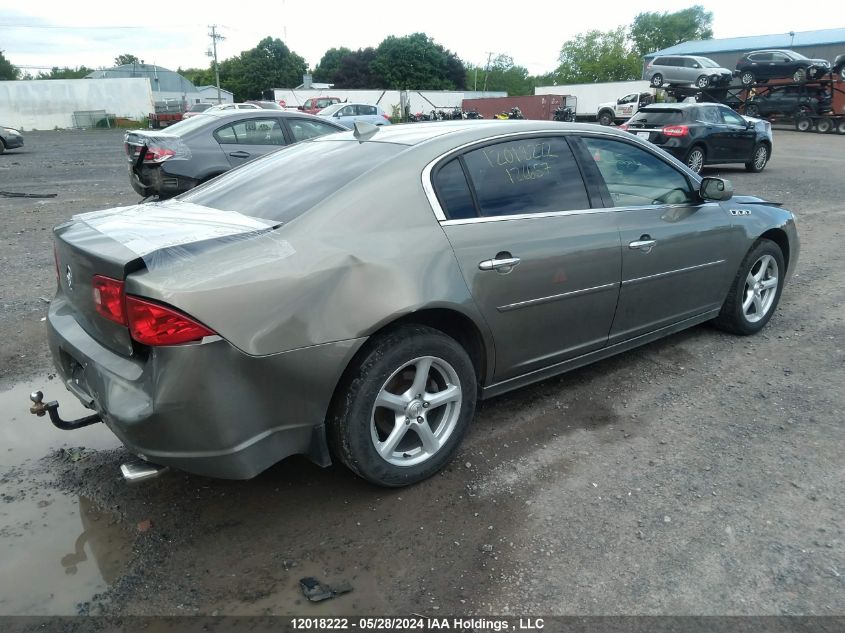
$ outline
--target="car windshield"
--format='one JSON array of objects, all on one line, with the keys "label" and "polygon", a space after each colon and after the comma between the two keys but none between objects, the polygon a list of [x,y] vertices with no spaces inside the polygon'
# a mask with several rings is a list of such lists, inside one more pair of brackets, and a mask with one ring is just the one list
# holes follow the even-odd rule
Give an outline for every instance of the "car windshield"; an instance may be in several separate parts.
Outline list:
[{"label": "car windshield", "polygon": [[719,64],[708,58],[697,58],[702,67],[709,68],[718,68]]},{"label": "car windshield", "polygon": [[681,123],[685,118],[683,110],[677,109],[662,108],[660,109],[644,109],[639,111],[629,122],[629,124],[636,123],[649,124],[663,126]]},{"label": "car windshield", "polygon": [[378,167],[408,147],[391,143],[344,141],[305,141],[280,150],[221,176],[209,183],[180,196],[181,200],[216,209],[237,212],[246,215],[285,223],[294,219],[365,173]]},{"label": "car windshield", "polygon": [[333,114],[343,107],[343,106],[347,104],[335,104],[327,107],[321,110],[318,114],[322,116],[329,116]]},{"label": "car windshield", "polygon": [[807,57],[801,54],[794,51],[784,51],[784,54],[791,58],[795,60],[802,59],[800,60],[808,59]]}]

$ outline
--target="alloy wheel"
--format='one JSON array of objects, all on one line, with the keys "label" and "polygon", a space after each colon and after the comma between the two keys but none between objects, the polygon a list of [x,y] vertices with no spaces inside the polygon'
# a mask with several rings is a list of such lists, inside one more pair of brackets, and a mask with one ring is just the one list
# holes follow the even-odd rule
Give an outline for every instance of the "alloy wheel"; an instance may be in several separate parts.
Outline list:
[{"label": "alloy wheel", "polygon": [[768,151],[765,146],[761,145],[757,150],[754,157],[754,165],[757,170],[762,170],[765,166],[767,162],[768,158]]},{"label": "alloy wheel", "polygon": [[402,467],[414,466],[430,459],[445,445],[458,423],[463,398],[459,378],[455,369],[445,360],[432,356],[423,356],[410,361],[392,373],[380,390],[372,411],[370,428],[372,441],[379,455],[390,464]]},{"label": "alloy wheel", "polygon": [[750,269],[745,281],[743,296],[742,310],[745,318],[749,323],[756,323],[765,317],[771,309],[777,294],[779,273],[777,261],[770,255],[766,254],[759,258]]},{"label": "alloy wheel", "polygon": [[704,156],[703,152],[699,149],[695,147],[690,153],[687,159],[687,163],[688,167],[697,173],[700,173],[703,167],[704,161]]}]

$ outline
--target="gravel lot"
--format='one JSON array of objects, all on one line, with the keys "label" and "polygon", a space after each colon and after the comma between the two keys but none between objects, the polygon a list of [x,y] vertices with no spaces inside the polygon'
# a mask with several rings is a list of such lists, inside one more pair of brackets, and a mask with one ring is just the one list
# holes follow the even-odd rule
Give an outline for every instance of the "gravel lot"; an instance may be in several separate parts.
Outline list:
[{"label": "gravel lot", "polygon": [[[845,213],[841,202],[845,138],[777,130],[773,160],[762,174],[748,174],[740,167],[707,171],[733,179],[736,191],[780,201],[796,212],[802,240],[801,262],[774,318],[761,335],[739,339],[705,325],[600,363],[484,403],[457,459],[444,473],[410,489],[387,491],[369,486],[338,466],[322,470],[299,458],[289,459],[249,482],[216,481],[173,472],[147,484],[127,486],[117,470],[127,455],[103,426],[66,434],[27,414],[27,393],[41,387],[71,415],[74,398],[53,381],[42,322],[55,282],[49,229],[75,213],[138,201],[128,184],[119,131],[27,133],[25,150],[0,155],[0,191],[59,194],[53,199],[0,199],[0,341],[0,604],[0,614],[409,614],[845,614],[845,536],[843,532],[843,420],[845,373]],[[302,599],[297,580],[310,574],[328,583],[349,580],[354,591],[315,606]]]}]

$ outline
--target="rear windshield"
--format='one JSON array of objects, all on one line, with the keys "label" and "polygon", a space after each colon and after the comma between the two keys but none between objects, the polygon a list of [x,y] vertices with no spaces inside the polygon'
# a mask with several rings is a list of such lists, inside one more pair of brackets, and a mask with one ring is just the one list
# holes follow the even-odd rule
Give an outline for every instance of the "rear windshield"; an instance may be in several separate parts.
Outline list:
[{"label": "rear windshield", "polygon": [[210,121],[216,118],[212,115],[200,114],[180,121],[167,127],[163,132],[169,135],[183,136],[187,134],[203,127]]},{"label": "rear windshield", "polygon": [[649,109],[647,110],[642,110],[635,115],[630,119],[629,123],[636,123],[660,125],[660,126],[680,123],[685,120],[685,115],[684,111],[677,109]]},{"label": "rear windshield", "polygon": [[213,104],[207,103],[198,103],[191,106],[189,110],[191,112],[202,112],[213,106]]},{"label": "rear windshield", "polygon": [[408,147],[404,145],[377,142],[337,141],[305,141],[280,150],[225,174],[209,183],[180,196],[181,200],[216,209],[237,212],[250,216],[281,222],[289,222],[365,173],[378,167]]}]

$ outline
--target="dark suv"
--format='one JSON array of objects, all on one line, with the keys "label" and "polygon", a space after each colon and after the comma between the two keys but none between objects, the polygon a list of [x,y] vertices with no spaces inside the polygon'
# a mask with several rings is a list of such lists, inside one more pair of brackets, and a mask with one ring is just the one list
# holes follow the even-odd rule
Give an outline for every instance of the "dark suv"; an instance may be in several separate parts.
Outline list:
[{"label": "dark suv", "polygon": [[127,132],[124,138],[131,186],[138,194],[145,197],[156,195],[160,198],[167,198],[188,190],[233,168],[288,145],[314,137],[346,130],[342,125],[304,113],[261,109],[217,111],[213,114],[201,114],[168,127],[165,131],[151,130],[136,130]]},{"label": "dark suv", "polygon": [[796,116],[802,114],[818,114],[820,106],[826,99],[826,95],[815,88],[809,89],[805,86],[773,86],[772,88],[762,90],[756,95],[750,98],[745,105],[745,115],[752,117],[766,117],[774,115]]},{"label": "dark suv", "polygon": [[651,105],[642,109],[625,124],[620,127],[655,144],[685,163],[693,171],[700,172],[704,165],[726,163],[743,163],[748,171],[759,172],[765,167],[771,155],[772,149],[771,125],[767,121],[746,119],[726,106],[712,103],[673,103]]},{"label": "dark suv", "polygon": [[803,83],[810,79],[814,79],[829,73],[832,69],[829,61],[821,59],[810,59],[794,51],[778,49],[755,51],[746,54],[737,62],[736,73],[740,78],[741,83],[747,87],[757,82],[764,82],[770,79],[783,78],[789,78],[795,83]]}]

